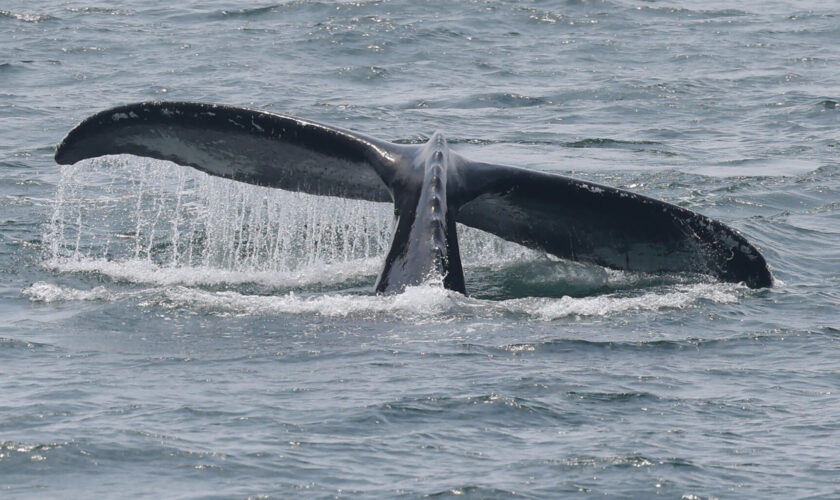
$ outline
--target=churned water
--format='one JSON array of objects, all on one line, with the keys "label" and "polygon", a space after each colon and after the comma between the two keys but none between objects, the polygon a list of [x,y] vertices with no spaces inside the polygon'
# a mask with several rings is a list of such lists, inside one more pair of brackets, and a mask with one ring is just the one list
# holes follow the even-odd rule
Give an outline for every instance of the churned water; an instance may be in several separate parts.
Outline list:
[{"label": "churned water", "polygon": [[[2,498],[413,498],[417,497],[836,498],[840,496],[840,8],[835,2],[582,0],[538,1],[185,2],[3,2],[0,7],[0,492]],[[734,226],[763,251],[778,282],[773,289],[754,290],[697,275],[633,275],[556,260],[460,227],[469,297],[445,291],[433,283],[381,298],[370,293],[390,238],[391,209],[385,205],[288,193],[216,179],[172,164],[123,155],[60,168],[52,159],[55,145],[80,119],[109,106],[150,99],[210,101],[264,109],[331,123],[397,142],[420,143],[440,128],[457,151],[473,159],[556,172],[647,194],[703,213]]]}]

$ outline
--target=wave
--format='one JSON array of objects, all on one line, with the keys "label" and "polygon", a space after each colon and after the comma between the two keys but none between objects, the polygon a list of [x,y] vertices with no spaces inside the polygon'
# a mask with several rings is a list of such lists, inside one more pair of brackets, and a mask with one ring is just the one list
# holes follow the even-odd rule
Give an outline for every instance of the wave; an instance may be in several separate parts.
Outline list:
[{"label": "wave", "polygon": [[749,15],[746,11],[734,9],[709,10],[672,7],[662,7],[644,6],[633,10],[643,15],[651,15],[669,17],[700,19],[707,20],[724,18],[743,17]]},{"label": "wave", "polygon": [[28,298],[34,302],[43,302],[47,303],[77,301],[101,301],[108,302],[113,301],[122,294],[108,290],[101,286],[88,290],[82,290],[53,284],[44,282],[37,282],[22,290],[21,294]]},{"label": "wave", "polygon": [[840,109],[840,104],[839,102],[834,100],[827,99],[818,103],[819,107],[820,106],[825,110],[836,110]]},{"label": "wave", "polygon": [[741,292],[737,285],[715,283],[711,284],[679,285],[650,290],[638,295],[629,295],[625,292],[600,296],[576,298],[566,296],[559,298],[537,298],[533,297],[503,301],[499,304],[511,312],[522,313],[530,317],[546,321],[570,317],[604,317],[634,311],[656,311],[670,309],[683,309],[704,301],[724,304],[737,302]]},{"label": "wave", "polygon": [[[618,340],[614,339],[600,340],[569,338],[550,339],[539,342],[526,342],[495,346],[487,346],[467,343],[464,347],[477,354],[510,355],[516,356],[565,353],[572,352],[579,353],[587,351],[594,352],[602,351],[635,353],[649,351],[678,351],[720,347],[730,350],[739,345],[751,345],[777,341],[784,342],[787,337],[796,335],[795,333],[776,330],[771,331],[742,333],[736,335],[716,338],[704,338],[693,336],[671,339],[641,340]],[[829,326],[810,333],[811,335],[836,336],[837,331],[832,331]]]},{"label": "wave", "polygon": [[0,458],[4,458],[4,462],[7,467],[11,464],[16,465],[44,461],[49,453],[68,447],[74,447],[74,442],[31,443],[16,441],[0,441]]},{"label": "wave", "polygon": [[255,294],[229,290],[208,290],[178,285],[123,291],[101,287],[85,290],[38,281],[21,292],[34,302],[97,301],[112,302],[129,298],[139,299],[142,306],[203,312],[223,316],[286,315],[316,315],[326,317],[392,317],[406,322],[449,321],[455,318],[490,318],[507,317],[548,322],[556,320],[607,317],[632,312],[652,312],[692,307],[705,302],[724,304],[737,302],[746,289],[732,284],[700,284],[665,286],[644,291],[624,292],[591,297],[525,298],[496,301],[468,297],[445,289],[437,282],[407,288],[404,293],[393,295],[371,295],[355,293],[304,293],[292,291],[277,295]]},{"label": "wave", "polygon": [[55,17],[48,15],[44,14],[18,13],[5,10],[0,10],[0,17],[4,17],[30,23],[39,23],[50,20],[56,19]]},{"label": "wave", "polygon": [[104,7],[72,7],[67,9],[70,13],[85,14],[93,14],[116,15],[132,15],[136,13],[136,11],[129,9],[123,9]]},{"label": "wave", "polygon": [[222,17],[230,17],[232,18],[243,17],[247,18],[260,16],[265,14],[274,12],[278,10],[279,4],[260,7],[248,8],[233,10],[227,10],[227,9],[218,11],[218,15]]},{"label": "wave", "polygon": [[0,350],[11,349],[24,349],[28,350],[45,349],[52,349],[56,347],[54,345],[10,338],[0,337]]},{"label": "wave", "polygon": [[488,93],[476,94],[459,99],[435,99],[413,100],[408,103],[407,108],[475,109],[490,108],[499,108],[506,109],[510,108],[531,107],[552,104],[551,100],[544,97],[535,97],[516,93],[506,92],[497,92],[493,93]]},{"label": "wave", "polygon": [[652,141],[631,141],[606,138],[588,138],[577,141],[564,143],[565,147],[576,148],[618,148],[638,146],[647,146],[662,145],[662,142]]}]

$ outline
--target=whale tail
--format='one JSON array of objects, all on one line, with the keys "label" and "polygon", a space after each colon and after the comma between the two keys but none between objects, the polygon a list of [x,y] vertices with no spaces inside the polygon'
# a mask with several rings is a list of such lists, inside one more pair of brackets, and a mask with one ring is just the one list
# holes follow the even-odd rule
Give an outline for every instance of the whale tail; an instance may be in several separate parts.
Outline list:
[{"label": "whale tail", "polygon": [[[71,164],[84,159],[111,154],[130,154],[172,161],[213,175],[248,183],[313,194],[394,203],[396,218],[422,215],[415,204],[429,202],[432,209],[446,207],[443,230],[430,232],[432,240],[445,238],[435,249],[447,245],[441,272],[461,274],[454,221],[565,259],[589,262],[615,269],[651,272],[695,272],[709,274],[727,282],[742,282],[753,288],[772,286],[773,278],[761,253],[736,231],[719,222],[689,210],[631,192],[544,172],[470,161],[445,149],[445,140],[439,148],[394,144],[344,129],[272,113],[227,106],[182,102],[149,102],[121,106],[94,114],[72,130],[58,147],[55,158],[58,163]],[[417,260],[413,255],[393,261],[391,255],[410,249],[396,236],[379,282],[391,286],[376,291],[398,291],[407,284],[396,277],[406,265]],[[424,176],[422,163],[446,162],[445,183]],[[444,276],[446,286],[463,292],[463,276]],[[419,194],[440,185],[445,186],[443,206],[435,193],[427,200]],[[406,222],[406,237],[422,233]]]}]

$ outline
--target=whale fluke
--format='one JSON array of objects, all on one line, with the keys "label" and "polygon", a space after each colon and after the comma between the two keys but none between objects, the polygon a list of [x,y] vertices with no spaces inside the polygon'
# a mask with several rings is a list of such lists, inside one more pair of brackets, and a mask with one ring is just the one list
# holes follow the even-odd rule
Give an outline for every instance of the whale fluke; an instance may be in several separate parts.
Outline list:
[{"label": "whale fluke", "polygon": [[396,293],[438,274],[446,287],[466,294],[456,232],[456,221],[560,258],[593,263],[615,269],[651,272],[693,272],[709,274],[727,282],[743,282],[751,288],[770,287],[774,280],[761,253],[742,236],[724,224],[683,208],[627,191],[544,172],[470,161],[450,150],[443,135],[436,132],[426,145],[398,145],[348,130],[278,114],[220,105],[183,102],[146,102],[117,107],[92,115],[72,130],[57,148],[55,160],[62,165],[109,154],[130,154],[172,161],[214,175],[252,184],[315,194],[394,203],[395,220],[393,241],[376,285],[377,293]]},{"label": "whale fluke", "polygon": [[147,102],[116,107],[89,117],[72,130],[58,147],[55,158],[59,164],[71,164],[83,159],[112,154],[129,154],[160,159],[195,168],[209,174],[248,183],[319,195],[331,195],[388,203],[393,200],[385,184],[396,172],[396,159],[402,147],[338,128],[276,114],[220,105],[184,102]]}]

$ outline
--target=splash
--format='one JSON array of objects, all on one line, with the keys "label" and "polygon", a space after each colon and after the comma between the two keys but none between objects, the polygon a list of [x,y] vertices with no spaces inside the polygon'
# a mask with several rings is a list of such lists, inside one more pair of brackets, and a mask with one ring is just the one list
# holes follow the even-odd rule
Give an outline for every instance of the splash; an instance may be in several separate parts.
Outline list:
[{"label": "splash", "polygon": [[71,301],[102,301],[109,302],[115,300],[119,295],[112,292],[100,286],[93,289],[87,290],[75,289],[70,287],[66,287],[44,282],[36,282],[23,290],[22,294],[34,302],[43,302],[47,303]]},{"label": "splash", "polygon": [[656,312],[690,308],[704,302],[727,304],[737,302],[742,295],[750,291],[744,286],[725,283],[705,283],[662,287],[635,293],[622,292],[589,297],[538,298],[534,297],[496,301],[477,299],[444,289],[438,281],[405,288],[405,292],[397,295],[362,295],[343,293],[304,294],[293,291],[282,294],[261,295],[231,290],[209,290],[181,285],[157,286],[141,290],[111,290],[101,287],[85,290],[38,281],[21,292],[32,301],[49,303],[79,301],[114,302],[131,298],[141,306],[176,311],[201,312],[221,317],[246,316],[316,315],[330,318],[390,318],[411,323],[503,318],[548,322],[561,320],[574,321],[615,316],[631,312]]},{"label": "splash", "polygon": [[199,309],[220,315],[235,315],[316,314],[329,317],[366,316],[391,316],[414,322],[429,319],[444,321],[455,318],[482,318],[487,319],[507,317],[548,322],[563,319],[577,320],[592,317],[609,317],[632,311],[664,311],[691,307],[703,301],[724,304],[737,302],[741,293],[745,293],[746,288],[730,284],[697,284],[651,290],[638,295],[614,294],[580,298],[526,298],[501,301],[488,301],[465,296],[445,289],[437,283],[428,283],[406,288],[405,293],[389,296],[365,296],[342,294],[326,294],[302,296],[293,292],[279,296],[260,296],[228,291],[215,292],[183,287],[168,289],[157,301],[165,307]]},{"label": "splash", "polygon": [[[45,264],[61,272],[95,272],[120,280],[168,285],[178,283],[187,285],[255,282],[279,287],[344,281],[377,274],[390,243],[393,220],[392,205],[332,197],[322,197],[248,185],[214,177],[166,162],[125,156],[110,156],[63,167],[52,216],[45,235]],[[531,251],[476,230],[459,225],[462,257],[465,266],[486,266],[534,255]]]},{"label": "splash", "polygon": [[[330,317],[395,317],[403,321],[448,321],[452,319],[509,317],[540,321],[571,320],[636,312],[681,309],[706,301],[724,304],[737,301],[743,292],[736,285],[675,282],[627,273],[589,269],[581,264],[548,261],[527,249],[465,226],[458,227],[463,264],[479,279],[473,291],[492,300],[464,296],[444,289],[438,281],[410,288],[395,296],[362,295],[358,290],[370,290],[390,243],[393,216],[390,204],[316,196],[258,187],[216,178],[166,162],[122,156],[102,158],[63,168],[52,216],[45,233],[45,264],[56,271],[73,274],[95,274],[133,286],[127,289],[105,285],[88,290],[42,282],[32,284],[22,294],[35,302],[91,301],[110,302],[128,299],[143,307],[199,311],[225,316],[303,314]],[[260,285],[256,294],[252,284]]]}]

